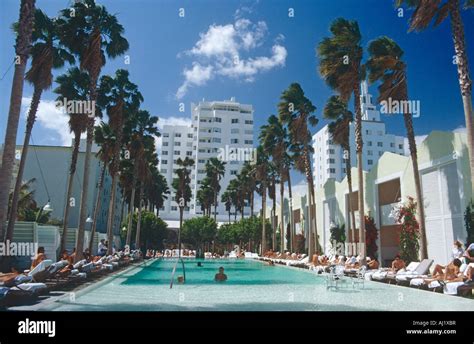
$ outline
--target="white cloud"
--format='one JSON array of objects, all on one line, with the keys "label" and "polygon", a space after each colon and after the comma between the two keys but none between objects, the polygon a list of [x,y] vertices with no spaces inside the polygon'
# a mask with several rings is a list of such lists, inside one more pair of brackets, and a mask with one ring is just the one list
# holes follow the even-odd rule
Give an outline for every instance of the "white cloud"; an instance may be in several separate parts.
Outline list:
[{"label": "white cloud", "polygon": [[[44,141],[47,139],[53,143],[64,146],[70,146],[73,136],[69,129],[68,121],[69,119],[68,115],[64,113],[61,109],[56,108],[54,100],[41,100],[36,116],[37,125],[52,132],[54,136],[52,137],[36,137],[38,144],[40,140]],[[22,100],[23,116],[26,120],[28,113],[31,101],[31,97],[23,97]]]},{"label": "white cloud", "polygon": [[274,68],[284,66],[287,55],[287,50],[282,44],[284,36],[278,35],[272,48],[271,56],[244,57],[244,55],[250,55],[254,49],[262,46],[268,31],[267,24],[263,21],[253,22],[248,19],[240,18],[239,13],[251,11],[248,9],[241,9],[236,12],[234,24],[218,25],[210,25],[207,31],[199,34],[200,38],[191,49],[185,52],[184,56],[189,56],[197,59],[192,62],[192,67],[183,69],[184,80],[176,93],[176,98],[180,99],[184,97],[191,86],[203,86],[216,75],[236,79],[243,78],[244,81],[251,82],[255,80],[255,76],[259,73],[268,71]]},{"label": "white cloud", "polygon": [[176,94],[176,98],[180,99],[186,94],[189,87],[192,86],[199,86],[203,85],[212,78],[212,74],[213,66],[208,66],[204,67],[198,63],[194,63],[192,69],[185,69],[183,72],[185,79],[184,83],[180,86]]},{"label": "white cloud", "polygon": [[467,133],[466,128],[465,126],[460,126],[452,131],[455,133],[467,134],[465,133]]}]

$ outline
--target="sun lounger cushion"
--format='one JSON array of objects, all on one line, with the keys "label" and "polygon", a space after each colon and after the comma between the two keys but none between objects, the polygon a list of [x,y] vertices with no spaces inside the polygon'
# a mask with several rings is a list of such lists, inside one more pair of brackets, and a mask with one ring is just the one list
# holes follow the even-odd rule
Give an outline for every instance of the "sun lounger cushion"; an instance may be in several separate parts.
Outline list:
[{"label": "sun lounger cushion", "polygon": [[27,291],[31,292],[36,293],[47,288],[46,284],[42,283],[24,283],[12,288],[12,290],[18,290]]},{"label": "sun lounger cushion", "polygon": [[443,293],[449,295],[457,295],[458,291],[458,287],[459,287],[465,284],[464,282],[453,282],[449,283],[446,283],[446,284],[443,289]]},{"label": "sun lounger cushion", "polygon": [[73,269],[80,269],[83,265],[87,263],[88,262],[84,259],[79,261],[73,265]]},{"label": "sun lounger cushion", "polygon": [[51,265],[52,265],[53,261],[48,259],[44,259],[46,260],[41,261],[34,269],[28,272],[28,276],[32,276],[37,273],[46,269],[47,268]]}]

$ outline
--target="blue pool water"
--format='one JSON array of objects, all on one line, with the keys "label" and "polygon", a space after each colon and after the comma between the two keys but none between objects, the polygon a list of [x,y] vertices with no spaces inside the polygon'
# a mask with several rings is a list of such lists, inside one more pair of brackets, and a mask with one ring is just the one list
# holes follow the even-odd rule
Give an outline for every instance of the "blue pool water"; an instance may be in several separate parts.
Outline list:
[{"label": "blue pool water", "polygon": [[[176,277],[183,274],[180,263],[176,272],[174,287],[170,289],[171,272],[175,264],[174,260],[147,261],[144,265],[127,270],[72,295],[67,296],[46,307],[45,310],[78,311],[82,310],[101,311],[176,311],[181,310],[214,311],[230,310],[239,311],[277,310],[336,311],[362,311],[381,310],[422,311],[439,310],[470,311],[474,310],[474,300],[374,282],[365,282],[364,287],[353,287],[348,277],[345,286],[337,290],[327,290],[325,278],[308,271],[280,266],[269,266],[259,261],[247,260],[201,260],[203,267],[197,267],[197,260],[185,261],[186,284],[176,284]],[[214,276],[220,266],[224,266],[228,281],[222,283],[214,282]]]}]

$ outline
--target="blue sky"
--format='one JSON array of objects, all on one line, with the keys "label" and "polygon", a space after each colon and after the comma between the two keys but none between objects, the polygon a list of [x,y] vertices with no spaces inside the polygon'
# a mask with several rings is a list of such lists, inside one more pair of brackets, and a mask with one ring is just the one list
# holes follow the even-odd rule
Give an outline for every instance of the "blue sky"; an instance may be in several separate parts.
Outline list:
[{"label": "blue sky", "polygon": [[[404,50],[408,68],[410,99],[421,101],[421,116],[414,121],[416,135],[424,135],[434,130],[453,130],[465,125],[455,66],[452,62],[454,52],[448,20],[438,28],[419,33],[407,33],[410,11],[400,18],[391,0],[340,0],[334,1],[312,0],[263,0],[257,1],[211,0],[190,1],[152,0],[101,0],[111,13],[115,13],[125,28],[125,34],[130,44],[130,64],[125,66],[123,56],[108,62],[102,74],[112,73],[118,68],[129,69],[132,81],[137,83],[145,99],[143,107],[163,119],[162,123],[176,122],[190,118],[190,103],[202,100],[223,100],[234,96],[238,101],[254,105],[256,129],[263,124],[269,114],[275,113],[280,94],[291,82],[299,82],[317,108],[316,114],[321,118],[321,111],[331,91],[317,73],[318,60],[315,55],[315,47],[328,33],[330,22],[338,17],[358,20],[365,45],[372,39],[382,35],[391,36]],[[36,144],[66,144],[69,140],[65,117],[55,110],[52,101],[55,97],[52,92],[45,92],[39,120],[32,133]],[[0,5],[0,77],[7,71],[14,55],[14,38],[9,25],[18,18],[19,0],[1,0]],[[13,72],[11,68],[0,83],[0,135],[4,135]],[[474,24],[474,11],[463,11],[469,55],[474,66]],[[68,0],[37,0],[37,6],[52,16],[73,2]],[[401,135],[405,132],[401,116],[384,118],[389,132]],[[232,50],[239,58],[239,68],[226,68]],[[25,112],[33,89],[25,83]],[[17,142],[23,140],[24,120],[22,116]],[[216,38],[221,37],[228,45],[215,47]],[[185,103],[185,113],[179,111],[180,102]],[[184,92],[177,92],[183,84],[187,85]],[[291,7],[294,11],[294,17],[287,16]],[[372,85],[371,92],[376,96],[378,90]],[[184,8],[184,17],[180,17],[179,8]],[[314,133],[325,123],[321,120]]]}]

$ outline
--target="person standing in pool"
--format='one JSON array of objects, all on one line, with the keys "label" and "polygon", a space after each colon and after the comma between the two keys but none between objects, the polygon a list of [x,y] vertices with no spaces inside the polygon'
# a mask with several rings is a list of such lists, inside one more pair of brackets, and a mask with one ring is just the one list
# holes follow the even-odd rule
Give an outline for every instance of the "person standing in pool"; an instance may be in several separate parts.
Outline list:
[{"label": "person standing in pool", "polygon": [[224,272],[224,268],[223,267],[219,267],[218,273],[215,276],[215,281],[218,282],[223,282],[227,280],[227,276]]}]

